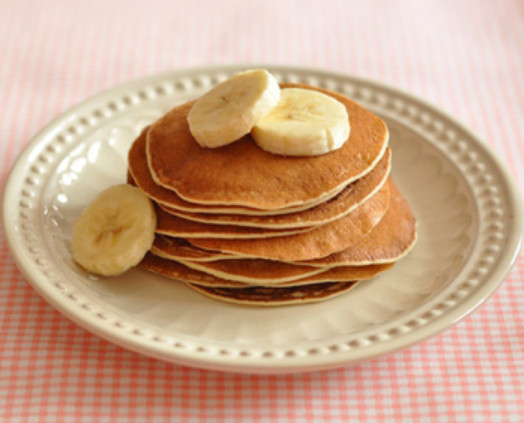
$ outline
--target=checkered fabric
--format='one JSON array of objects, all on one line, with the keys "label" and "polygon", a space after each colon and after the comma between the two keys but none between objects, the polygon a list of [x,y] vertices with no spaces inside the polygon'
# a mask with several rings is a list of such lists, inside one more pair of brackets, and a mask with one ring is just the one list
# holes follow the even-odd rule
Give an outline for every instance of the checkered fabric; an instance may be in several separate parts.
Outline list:
[{"label": "checkered fabric", "polygon": [[[3,186],[13,162],[30,139],[52,119],[80,101],[110,87],[135,78],[167,70],[212,64],[260,62],[319,67],[363,76],[405,89],[441,107],[473,129],[497,151],[523,191],[524,181],[524,3],[520,0],[429,0],[425,1],[275,0],[256,1],[234,0],[104,0],[78,1],[56,0],[1,0],[0,7],[0,168]],[[14,265],[2,235],[0,242],[0,422],[259,422],[361,421],[366,422],[524,422],[524,262],[522,258],[494,297],[464,321],[429,341],[386,357],[332,371],[281,376],[237,375],[198,370],[169,364],[124,350],[85,331],[58,313],[35,293]]]}]

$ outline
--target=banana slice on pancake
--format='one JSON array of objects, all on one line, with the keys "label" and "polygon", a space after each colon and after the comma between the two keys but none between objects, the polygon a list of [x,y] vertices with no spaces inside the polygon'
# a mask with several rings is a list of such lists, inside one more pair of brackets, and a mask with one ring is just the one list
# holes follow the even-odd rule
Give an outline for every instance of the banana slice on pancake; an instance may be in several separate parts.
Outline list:
[{"label": "banana slice on pancake", "polygon": [[277,105],[280,99],[280,88],[277,81],[267,70],[258,69],[239,73],[219,84],[198,99],[191,109],[187,117],[191,134],[202,147],[214,148],[229,144],[239,139],[250,132],[254,125]]},{"label": "banana slice on pancake", "polygon": [[150,248],[154,240],[157,219],[153,203],[137,188],[124,184],[111,187],[102,192],[88,206],[74,224],[71,248],[74,261],[88,271],[105,276],[111,276],[121,274],[139,263]]},{"label": "banana slice on pancake", "polygon": [[301,88],[286,88],[281,91],[281,100],[275,108],[255,125],[251,133],[256,142],[262,149],[271,153],[287,156],[311,156],[322,155],[338,149],[348,140],[350,132],[349,117],[345,106],[334,98],[320,92]]}]

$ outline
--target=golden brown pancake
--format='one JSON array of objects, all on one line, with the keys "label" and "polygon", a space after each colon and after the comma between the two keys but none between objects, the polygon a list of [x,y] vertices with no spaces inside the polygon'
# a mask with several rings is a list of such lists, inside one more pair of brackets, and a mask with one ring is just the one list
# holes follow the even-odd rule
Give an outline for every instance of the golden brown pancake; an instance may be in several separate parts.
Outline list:
[{"label": "golden brown pancake", "polygon": [[191,220],[203,223],[219,225],[235,225],[260,228],[289,228],[321,225],[337,219],[351,212],[368,199],[380,189],[389,176],[391,152],[389,148],[374,169],[361,179],[345,187],[343,191],[333,198],[319,205],[304,211],[274,216],[255,216],[245,215],[188,213],[172,208],[161,206],[167,212],[187,220]]},{"label": "golden brown pancake", "polygon": [[401,194],[396,184],[391,179],[390,184],[390,205],[385,215],[376,227],[366,236],[356,244],[342,251],[324,258],[306,262],[310,264],[330,267],[335,266],[360,265],[370,264],[387,263],[398,260],[407,254],[413,246],[416,240],[416,220],[408,204]]},{"label": "golden brown pancake", "polygon": [[[409,206],[399,191],[395,183],[391,179],[390,184],[390,204],[383,218],[367,235],[354,245],[344,250],[321,259],[295,263],[324,267],[343,266],[362,266],[370,264],[377,264],[395,262],[407,254],[413,246],[416,240],[416,221]],[[173,260],[186,260],[204,262],[231,260],[238,259],[238,255],[213,251],[204,250],[194,246],[182,239],[157,236],[152,247],[154,254]]]},{"label": "golden brown pancake", "polygon": [[355,210],[342,218],[304,233],[283,237],[274,237],[270,238],[245,240],[239,239],[219,239],[197,238],[188,239],[191,244],[200,248],[216,251],[226,252],[238,255],[285,261],[300,261],[311,260],[324,257],[345,249],[358,242],[377,225],[384,215],[389,205],[389,183],[386,183],[377,193]]},{"label": "golden brown pancake", "polygon": [[298,206],[269,211],[238,206],[199,204],[189,202],[181,198],[174,191],[168,190],[156,184],[152,177],[147,163],[146,148],[147,133],[150,128],[145,128],[132,145],[128,155],[128,159],[129,171],[134,184],[139,187],[142,191],[154,201],[161,205],[182,211],[195,213],[234,214],[250,215],[259,216],[293,213],[313,207],[331,198],[339,193],[344,187],[337,191],[331,193],[327,193],[317,201]]},{"label": "golden brown pancake", "polygon": [[248,286],[265,286],[282,287],[297,286],[338,281],[345,281],[369,279],[391,268],[393,264],[374,265],[366,266],[349,266],[329,269],[319,274],[307,276],[299,279],[285,282],[267,282],[253,283],[248,280],[244,282],[235,281],[190,268],[181,263],[161,258],[148,253],[140,263],[140,267],[169,278],[187,283],[191,283],[204,286],[217,287],[242,288]]},{"label": "golden brown pancake", "polygon": [[218,300],[239,304],[262,306],[275,306],[303,304],[321,301],[340,295],[348,291],[355,286],[357,282],[337,282],[333,283],[328,283],[295,287],[283,288],[254,287],[241,289],[213,288],[190,284],[191,287],[202,294]]},{"label": "golden brown pancake", "polygon": [[211,251],[201,249],[192,245],[186,240],[182,238],[174,238],[167,236],[157,234],[151,249],[151,251],[154,255],[171,260],[181,260],[204,261],[202,262],[213,261],[223,259],[238,259],[239,257],[231,254]]},{"label": "golden brown pancake", "polygon": [[209,239],[256,239],[274,237],[278,237],[302,233],[312,230],[314,227],[283,229],[257,228],[231,225],[214,225],[183,219],[168,213],[159,207],[156,207],[157,215],[157,224],[156,233],[173,237],[192,238],[198,238],[205,237]]},{"label": "golden brown pancake", "polygon": [[204,286],[217,287],[222,287],[241,288],[247,286],[246,284],[227,280],[210,275],[187,267],[175,261],[169,260],[156,256],[151,253],[147,253],[138,266],[140,267],[157,274],[175,280],[186,283],[192,283]]},{"label": "golden brown pancake", "polygon": [[207,263],[190,262],[186,261],[180,263],[190,268],[221,278],[253,285],[263,285],[267,286],[301,284],[308,281],[323,282],[321,281],[369,279],[393,265],[361,266],[349,266],[337,268],[324,268],[305,266],[289,263],[272,261],[261,259],[239,259],[233,260],[216,261]]},{"label": "golden brown pancake", "polygon": [[369,173],[384,154],[388,140],[387,127],[380,118],[346,97],[336,93],[303,85],[290,84],[289,86],[311,89],[330,95],[345,105],[351,120],[351,136],[340,149],[324,155],[313,157],[286,157],[265,152],[256,145],[249,135],[231,144],[213,149],[200,147],[191,135],[187,121],[187,115],[193,103],[187,103],[175,108],[153,124],[148,131],[146,151],[150,171],[154,181],[159,185],[175,192],[182,198],[193,203],[237,205],[258,209],[271,210],[307,204],[314,202],[332,192],[338,192],[345,186]]},{"label": "golden brown pancake", "polygon": [[288,282],[319,274],[328,270],[327,268],[316,267],[261,259],[239,259],[235,260],[216,261],[207,263],[187,261],[179,261],[179,263],[184,265],[189,268],[209,274],[221,278],[254,285],[267,285]]},{"label": "golden brown pancake", "polygon": [[343,103],[347,108],[352,128],[350,138],[340,149],[325,155],[313,157],[286,157],[265,152],[256,145],[249,135],[232,144],[214,149],[202,148],[189,133],[187,115],[194,102],[187,103],[172,110],[143,132],[134,142],[129,153],[129,183],[135,184],[156,203],[158,218],[157,234],[151,250],[139,265],[143,268],[181,282],[209,297],[238,304],[265,305],[299,304],[324,300],[347,291],[360,280],[369,279],[391,268],[397,260],[410,250],[416,239],[416,222],[409,207],[389,176],[391,152],[387,147],[388,132],[384,123],[376,116],[340,94],[298,84],[287,85],[324,92]]}]

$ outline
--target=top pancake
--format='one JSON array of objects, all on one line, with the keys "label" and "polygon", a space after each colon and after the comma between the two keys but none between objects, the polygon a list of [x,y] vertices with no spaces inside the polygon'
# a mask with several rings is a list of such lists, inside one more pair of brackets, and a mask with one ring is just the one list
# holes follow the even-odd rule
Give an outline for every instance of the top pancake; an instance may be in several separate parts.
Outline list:
[{"label": "top pancake", "polygon": [[[132,177],[131,179],[147,196],[160,205],[184,212],[222,214],[235,214],[256,216],[277,215],[294,213],[308,209],[324,202],[337,195],[339,192],[335,190],[318,199],[317,201],[298,206],[284,208],[270,211],[246,207],[230,205],[199,204],[189,202],[181,198],[176,192],[167,189],[159,185],[154,181],[147,163],[146,146],[149,127],[146,127],[132,145],[129,151],[128,157],[129,171]],[[346,187],[343,187],[339,190],[341,191]]]},{"label": "top pancake", "polygon": [[257,146],[249,135],[231,144],[216,149],[202,148],[191,135],[187,121],[187,115],[192,106],[192,102],[177,107],[153,124],[148,131],[146,152],[149,168],[154,181],[159,185],[175,192],[186,201],[203,204],[235,205],[267,210],[273,210],[311,203],[340,189],[370,172],[385,152],[388,140],[387,127],[381,119],[346,97],[329,91],[298,84],[287,84],[282,88],[295,87],[317,90],[331,96],[345,105],[350,117],[351,131],[350,138],[340,149],[325,155],[310,157],[286,157],[265,152]]}]

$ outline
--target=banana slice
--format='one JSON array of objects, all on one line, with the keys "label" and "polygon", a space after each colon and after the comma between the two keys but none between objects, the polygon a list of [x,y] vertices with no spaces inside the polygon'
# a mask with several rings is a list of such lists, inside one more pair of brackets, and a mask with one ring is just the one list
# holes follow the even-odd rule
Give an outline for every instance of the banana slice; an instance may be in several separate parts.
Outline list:
[{"label": "banana slice", "polygon": [[340,148],[348,140],[350,132],[350,126],[348,114],[344,105],[330,96],[311,90],[299,88],[288,88],[281,91],[281,99],[278,105],[264,118],[255,125],[251,133],[256,142],[262,149],[272,153],[290,156],[312,156],[325,154]]},{"label": "banana slice", "polygon": [[153,243],[157,219],[154,207],[148,197],[137,188],[124,184],[111,187],[102,192],[83,212],[79,218],[74,222],[72,241],[72,251],[73,259],[87,271],[106,276],[118,275],[139,263]]},{"label": "banana slice", "polygon": [[202,147],[216,148],[233,142],[248,134],[256,123],[276,106],[280,98],[280,88],[275,78],[267,70],[252,70],[237,74],[219,84],[198,99],[189,112],[188,117],[189,128],[193,136]]}]

